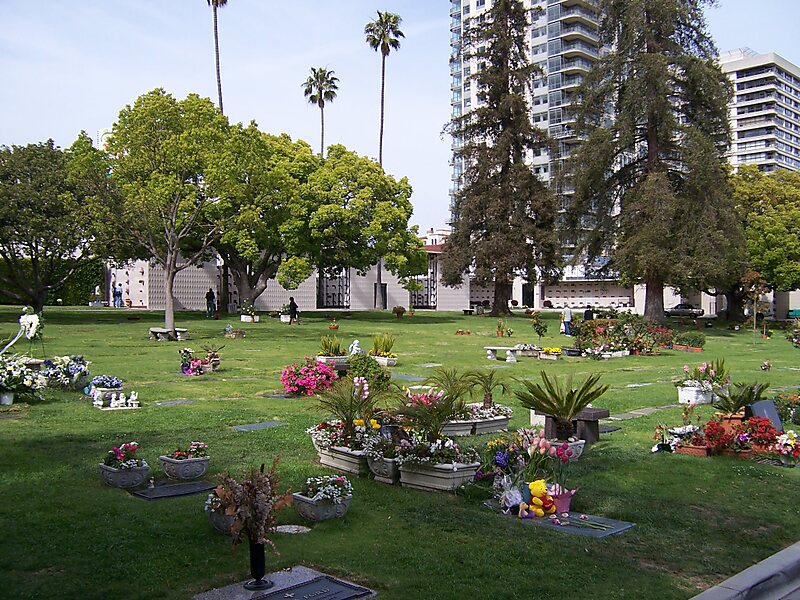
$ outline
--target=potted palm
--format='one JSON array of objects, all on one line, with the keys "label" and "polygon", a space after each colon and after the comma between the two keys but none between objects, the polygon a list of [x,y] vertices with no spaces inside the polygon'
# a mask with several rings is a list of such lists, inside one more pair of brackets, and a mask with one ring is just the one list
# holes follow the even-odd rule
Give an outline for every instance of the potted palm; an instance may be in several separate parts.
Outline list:
[{"label": "potted palm", "polygon": [[474,431],[475,435],[507,430],[510,417],[512,413],[511,408],[496,404],[492,395],[499,390],[500,394],[510,394],[510,387],[501,378],[497,370],[474,370],[466,373],[466,379],[472,386],[470,391],[473,395],[477,392],[482,398],[482,402],[468,405],[472,416],[475,420]]},{"label": "potted palm", "polygon": [[[581,411],[585,409],[608,390],[609,385],[599,385],[600,374],[589,375],[578,387],[573,387],[572,375],[568,377],[563,385],[556,377],[549,377],[545,371],[541,371],[542,385],[526,380],[520,381],[525,389],[514,393],[524,407],[547,416],[545,429],[547,437],[553,437],[562,442],[569,441],[573,436],[573,421]],[[572,459],[576,461],[583,449],[584,439],[574,443]]]},{"label": "potted palm", "polygon": [[450,406],[452,411],[450,415],[444,415],[446,420],[438,431],[436,435],[455,436],[471,435],[474,428],[474,420],[470,418],[470,414],[465,402],[465,398],[470,392],[472,385],[466,373],[460,373],[455,369],[450,369],[439,367],[434,370],[432,375],[425,380],[424,384],[431,390],[440,390],[442,395],[447,401],[438,405],[444,407]]},{"label": "potted palm", "polygon": [[278,459],[276,458],[269,470],[265,472],[265,464],[261,465],[260,469],[252,469],[246,472],[240,481],[235,480],[227,471],[218,476],[217,496],[226,499],[225,515],[233,518],[230,528],[234,549],[246,539],[249,543],[251,580],[243,585],[247,590],[263,590],[272,587],[273,582],[265,578],[265,545],[269,545],[277,554],[275,546],[268,536],[276,530],[276,511],[292,503],[291,493],[281,494],[277,491],[279,480],[276,470]]},{"label": "potted palm", "polygon": [[713,406],[718,411],[722,426],[726,433],[733,433],[735,429],[744,422],[744,410],[747,405],[760,401],[764,392],[768,389],[770,383],[736,383],[733,390],[722,388],[718,389]]}]

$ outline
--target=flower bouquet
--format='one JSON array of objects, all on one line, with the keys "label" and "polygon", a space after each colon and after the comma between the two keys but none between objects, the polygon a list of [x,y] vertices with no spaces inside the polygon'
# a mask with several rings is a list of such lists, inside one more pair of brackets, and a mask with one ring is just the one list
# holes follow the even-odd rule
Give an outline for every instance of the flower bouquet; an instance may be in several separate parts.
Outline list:
[{"label": "flower bouquet", "polygon": [[784,465],[788,466],[795,467],[800,463],[800,442],[794,430],[789,430],[778,436],[772,448],[773,452],[779,456]]},{"label": "flower bouquet", "polygon": [[88,363],[82,355],[71,355],[56,357],[44,361],[41,373],[46,379],[48,386],[58,386],[68,388],[83,388],[90,374]]},{"label": "flower bouquet", "polygon": [[205,359],[199,359],[194,357],[194,351],[190,348],[184,348],[178,351],[181,359],[181,372],[185,375],[190,376],[203,375],[206,371],[206,366],[210,370],[209,360]]},{"label": "flower bouquet", "polygon": [[15,396],[27,399],[36,399],[41,397],[39,390],[45,386],[45,379],[38,373],[27,367],[22,357],[0,355],[0,405],[12,404]]}]

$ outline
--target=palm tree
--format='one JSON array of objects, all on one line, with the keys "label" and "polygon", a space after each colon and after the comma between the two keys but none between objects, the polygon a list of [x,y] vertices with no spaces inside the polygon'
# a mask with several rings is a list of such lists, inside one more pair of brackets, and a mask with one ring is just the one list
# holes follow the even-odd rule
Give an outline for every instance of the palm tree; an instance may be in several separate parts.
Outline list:
[{"label": "palm tree", "polygon": [[218,33],[218,28],[217,9],[226,6],[228,0],[207,0],[208,5],[212,7],[213,15],[214,40],[215,46],[216,72],[218,95],[218,103],[220,112],[224,114],[223,107],[220,67]]},{"label": "palm tree", "polygon": [[405,37],[403,32],[398,28],[402,21],[399,15],[388,12],[377,11],[378,18],[365,26],[366,41],[371,48],[376,51],[380,50],[382,58],[381,67],[380,125],[379,142],[379,164],[382,164],[382,147],[384,127],[385,68],[386,59],[392,49],[399,50],[400,43],[399,38]]},{"label": "palm tree", "polygon": [[[405,37],[403,32],[399,28],[402,20],[399,15],[388,12],[377,11],[378,16],[376,20],[368,23],[365,27],[366,41],[371,48],[376,51],[380,50],[382,59],[381,66],[380,124],[379,141],[379,163],[382,167],[382,148],[384,128],[385,71],[386,59],[392,49],[399,50],[400,43],[399,38]],[[382,281],[382,262],[380,258],[377,263],[377,293],[375,297],[375,308],[380,297],[380,308],[386,308],[386,303]]]},{"label": "palm tree", "polygon": [[326,101],[331,102],[336,97],[336,93],[338,89],[338,78],[334,76],[334,71],[329,71],[324,67],[316,68],[311,67],[308,79],[302,84],[304,95],[307,97],[310,104],[315,104],[320,108],[321,130],[320,156],[324,156],[324,107]]}]

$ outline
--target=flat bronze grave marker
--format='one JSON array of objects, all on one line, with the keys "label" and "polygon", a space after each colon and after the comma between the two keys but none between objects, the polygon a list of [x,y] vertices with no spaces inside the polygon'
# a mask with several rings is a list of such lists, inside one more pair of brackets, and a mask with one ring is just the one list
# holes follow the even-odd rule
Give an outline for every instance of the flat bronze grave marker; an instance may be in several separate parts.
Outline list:
[{"label": "flat bronze grave marker", "polygon": [[297,600],[305,599],[322,600],[347,600],[370,597],[372,593],[369,589],[325,575],[293,586],[254,597],[252,600],[267,600],[291,598]]}]

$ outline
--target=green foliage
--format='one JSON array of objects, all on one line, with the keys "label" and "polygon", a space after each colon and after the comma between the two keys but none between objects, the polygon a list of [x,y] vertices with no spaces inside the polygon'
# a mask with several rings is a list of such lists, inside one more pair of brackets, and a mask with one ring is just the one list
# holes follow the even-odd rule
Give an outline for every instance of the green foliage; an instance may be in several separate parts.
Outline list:
[{"label": "green foliage", "polygon": [[442,257],[442,277],[446,285],[459,285],[467,274],[479,285],[495,285],[494,311],[507,312],[511,283],[517,274],[534,281],[540,271],[545,278],[554,277],[558,272],[559,252],[555,228],[556,205],[554,196],[526,163],[527,153],[548,149],[548,139],[543,130],[531,126],[526,95],[532,91],[533,78],[542,74],[541,70],[530,62],[526,35],[528,20],[542,13],[541,8],[526,9],[520,0],[503,0],[492,4],[490,9],[464,33],[464,59],[475,58],[483,66],[472,76],[482,101],[481,106],[453,120],[450,132],[463,143],[456,153],[457,160],[464,162],[464,181],[455,197],[453,230],[445,245]]},{"label": "green foliage", "polygon": [[324,156],[324,107],[326,102],[332,102],[336,96],[339,79],[335,76],[333,71],[323,67],[315,68],[312,67],[308,79],[302,84],[304,95],[310,104],[318,105],[320,111],[321,127],[320,150],[320,156]]},{"label": "green foliage", "polygon": [[380,390],[386,390],[389,386],[391,378],[390,373],[383,367],[372,357],[366,354],[361,353],[350,356],[349,361],[350,366],[349,375],[352,377],[363,377],[370,383],[371,389]]},{"label": "green foliage", "polygon": [[373,343],[372,354],[377,355],[381,355],[391,353],[393,347],[395,342],[395,337],[389,333],[382,333],[384,334],[377,335],[373,337]]},{"label": "green foliage", "polygon": [[746,405],[755,403],[761,400],[764,393],[769,387],[769,383],[734,383],[733,390],[722,387],[716,390],[716,400],[713,404],[714,408],[726,414],[734,414],[744,409]]},{"label": "green foliage", "polygon": [[465,378],[471,387],[470,393],[474,395],[478,395],[489,405],[492,403],[495,390],[500,390],[501,394],[511,394],[511,387],[506,383],[496,369],[476,369],[465,372]]},{"label": "green foliage", "polygon": [[318,404],[321,409],[343,422],[344,434],[345,439],[349,441],[354,437],[354,422],[358,419],[363,419],[367,424],[375,412],[375,408],[380,396],[380,390],[370,388],[366,394],[363,385],[355,385],[352,377],[338,379],[330,388],[319,394]]},{"label": "green foliage", "polygon": [[[339,338],[335,335],[323,335],[320,340],[320,356],[341,356],[345,355],[345,351]],[[288,314],[288,304],[285,308],[287,312],[283,314]]]},{"label": "green foliage", "polygon": [[392,309],[392,314],[396,316],[397,318],[401,318],[404,314],[406,311],[405,307],[401,306],[394,306]]},{"label": "green foliage", "polygon": [[464,398],[469,392],[472,386],[469,376],[465,373],[461,373],[455,368],[437,367],[433,370],[433,374],[424,380],[424,385],[430,386],[443,392],[445,396],[458,403],[463,407],[464,402]]},{"label": "green foliage", "polygon": [[676,334],[673,339],[673,343],[686,346],[701,348],[705,346],[706,341],[706,337],[704,333],[697,331],[687,331]]},{"label": "green foliage", "polygon": [[538,337],[540,343],[542,337],[546,335],[548,329],[548,325],[542,320],[540,312],[534,312],[530,314],[531,324],[534,331]]}]

